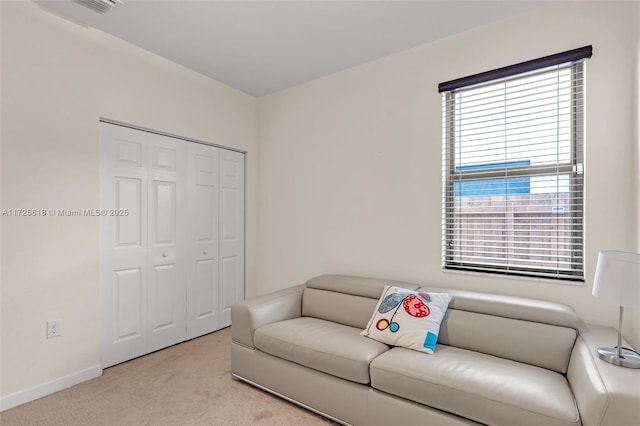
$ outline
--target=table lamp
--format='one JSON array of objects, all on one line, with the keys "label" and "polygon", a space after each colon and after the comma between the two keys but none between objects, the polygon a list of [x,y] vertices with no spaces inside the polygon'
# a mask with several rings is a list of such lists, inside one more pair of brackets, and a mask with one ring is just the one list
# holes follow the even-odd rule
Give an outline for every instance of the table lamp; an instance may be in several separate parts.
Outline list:
[{"label": "table lamp", "polygon": [[617,346],[613,348],[603,347],[597,349],[599,358],[614,365],[631,368],[640,368],[640,355],[633,351],[621,347],[622,336],[621,332],[624,306],[640,308],[640,254],[611,250],[599,251],[592,294],[612,304],[619,306],[619,321]]}]

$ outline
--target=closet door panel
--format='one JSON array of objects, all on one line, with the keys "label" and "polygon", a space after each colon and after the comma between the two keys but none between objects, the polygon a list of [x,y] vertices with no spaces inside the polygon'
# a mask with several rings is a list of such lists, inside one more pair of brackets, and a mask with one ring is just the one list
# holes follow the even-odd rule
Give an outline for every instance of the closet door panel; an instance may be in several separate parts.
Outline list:
[{"label": "closet door panel", "polygon": [[193,338],[219,329],[218,318],[218,284],[219,280],[218,267],[218,225],[219,161],[219,149],[215,147],[192,143],[187,146],[188,156],[188,209],[193,220],[190,225],[189,240],[189,254],[187,298],[187,338]]},{"label": "closet door panel", "polygon": [[186,258],[184,251],[186,244],[186,219],[184,206],[186,202],[186,147],[184,141],[150,133],[148,139],[149,163],[149,176],[148,253],[149,275],[148,305],[149,337],[148,348],[149,352],[183,341],[186,336],[185,326],[186,290]]},{"label": "closet door panel", "polygon": [[150,282],[148,298],[149,308],[149,320],[153,333],[169,328],[178,326],[180,322],[180,317],[181,312],[176,312],[176,304],[173,299],[175,293],[180,290],[175,288],[176,284],[180,280],[177,276],[177,269],[176,264],[154,265],[150,271]]},{"label": "closet door panel", "polygon": [[143,247],[143,241],[142,200],[145,192],[144,188],[145,182],[140,178],[130,178],[119,176],[114,176],[113,181],[115,193],[113,198],[115,210],[125,210],[129,213],[125,216],[117,216],[113,219],[115,222],[115,243],[116,247]]},{"label": "closet door panel", "polygon": [[220,287],[222,306],[222,311],[225,313],[225,321],[230,321],[230,314],[226,315],[230,311],[230,307],[237,301],[236,286],[239,280],[239,260],[238,256],[228,255],[222,259],[221,270],[221,289]]},{"label": "closet door panel", "polygon": [[231,324],[231,305],[244,299],[244,154],[227,150],[220,150],[220,200],[221,204],[220,209],[221,216],[219,221],[221,270],[220,277],[220,327],[225,327]]},{"label": "closet door panel", "polygon": [[101,160],[100,177],[100,208],[105,209],[125,209],[129,214],[121,216],[111,216],[105,215],[100,217],[100,248],[101,254],[100,273],[101,317],[100,327],[101,361],[104,368],[141,355],[146,352],[147,344],[147,229],[146,225],[147,207],[147,157],[146,134],[127,128],[100,123],[100,156]]},{"label": "closet door panel", "polygon": [[141,268],[134,268],[117,271],[115,271],[113,285],[114,294],[115,326],[115,335],[114,343],[120,343],[133,338],[139,338],[144,335],[143,318],[142,313],[144,312],[143,303],[143,287],[144,275]]},{"label": "closet door panel", "polygon": [[194,295],[196,300],[196,307],[195,318],[201,320],[216,314],[217,309],[216,303],[217,301],[217,295],[214,287],[210,284],[217,281],[217,274],[218,268],[215,260],[208,259],[195,261],[196,291]]}]

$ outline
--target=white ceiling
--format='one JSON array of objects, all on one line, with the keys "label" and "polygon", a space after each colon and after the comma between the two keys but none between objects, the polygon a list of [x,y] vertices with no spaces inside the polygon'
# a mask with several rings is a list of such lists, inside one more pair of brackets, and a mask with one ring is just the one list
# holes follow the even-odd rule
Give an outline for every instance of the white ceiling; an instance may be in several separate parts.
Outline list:
[{"label": "white ceiling", "polygon": [[58,13],[106,32],[254,96],[262,96],[345,69],[538,7],[546,1],[481,0],[447,1],[315,1],[301,0],[295,1],[125,0],[103,16],[70,0],[34,0]]}]

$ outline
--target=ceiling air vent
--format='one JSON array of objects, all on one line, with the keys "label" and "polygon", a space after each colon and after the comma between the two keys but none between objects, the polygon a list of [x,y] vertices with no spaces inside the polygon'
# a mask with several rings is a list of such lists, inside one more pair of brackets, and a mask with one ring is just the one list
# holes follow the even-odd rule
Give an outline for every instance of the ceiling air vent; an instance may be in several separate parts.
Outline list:
[{"label": "ceiling air vent", "polygon": [[116,2],[123,3],[118,0],[72,0],[75,2],[91,9],[99,13],[104,14],[108,12],[114,5],[115,7]]}]

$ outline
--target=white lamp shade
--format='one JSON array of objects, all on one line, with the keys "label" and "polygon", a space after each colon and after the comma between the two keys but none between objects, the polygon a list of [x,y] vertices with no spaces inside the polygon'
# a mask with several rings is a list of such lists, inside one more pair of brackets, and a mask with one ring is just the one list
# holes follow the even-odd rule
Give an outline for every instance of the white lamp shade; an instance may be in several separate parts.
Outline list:
[{"label": "white lamp shade", "polygon": [[592,293],[595,296],[615,305],[629,307],[640,307],[640,254],[631,253],[611,250],[606,250],[599,253]]}]

